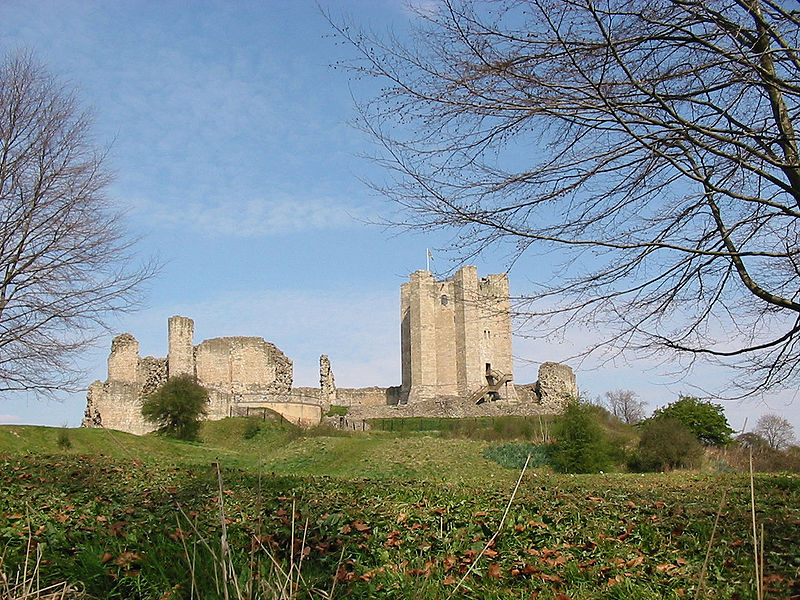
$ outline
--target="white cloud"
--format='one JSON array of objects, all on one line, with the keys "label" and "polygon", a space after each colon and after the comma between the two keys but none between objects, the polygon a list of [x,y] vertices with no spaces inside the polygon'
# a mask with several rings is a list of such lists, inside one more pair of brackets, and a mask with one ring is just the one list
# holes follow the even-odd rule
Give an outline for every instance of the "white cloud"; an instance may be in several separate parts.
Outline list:
[{"label": "white cloud", "polygon": [[0,414],[0,424],[16,424],[21,422],[20,416],[9,414]]},{"label": "white cloud", "polygon": [[256,237],[267,237],[277,234],[295,233],[339,229],[361,225],[369,217],[365,207],[344,204],[332,198],[304,199],[281,197],[241,200],[224,200],[213,202],[190,201],[178,212],[173,206],[152,200],[129,201],[132,215],[146,220],[152,225],[171,228],[176,227],[183,229],[188,226],[200,233],[224,236],[233,236],[245,238]]}]

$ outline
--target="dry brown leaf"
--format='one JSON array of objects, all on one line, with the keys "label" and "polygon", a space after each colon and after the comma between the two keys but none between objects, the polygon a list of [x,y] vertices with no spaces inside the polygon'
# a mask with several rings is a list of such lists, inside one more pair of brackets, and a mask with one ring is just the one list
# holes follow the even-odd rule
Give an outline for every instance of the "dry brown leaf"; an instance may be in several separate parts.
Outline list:
[{"label": "dry brown leaf", "polygon": [[355,529],[360,532],[365,532],[371,530],[371,527],[368,525],[362,520],[357,520],[352,523],[352,524]]},{"label": "dry brown leaf", "polygon": [[644,556],[637,556],[626,563],[627,568],[633,567],[640,566],[643,564],[644,560]]}]

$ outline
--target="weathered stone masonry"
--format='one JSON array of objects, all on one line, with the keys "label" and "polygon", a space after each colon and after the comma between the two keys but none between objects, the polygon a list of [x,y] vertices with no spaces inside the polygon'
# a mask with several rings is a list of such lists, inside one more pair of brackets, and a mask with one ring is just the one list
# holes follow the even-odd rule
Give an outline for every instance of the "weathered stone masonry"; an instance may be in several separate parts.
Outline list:
[{"label": "weathered stone masonry", "polygon": [[[172,377],[183,375],[194,376],[209,392],[208,418],[214,420],[238,414],[240,407],[256,408],[265,402],[291,404],[301,404],[289,401],[293,376],[292,362],[275,346],[259,337],[226,337],[207,340],[195,347],[193,341],[194,322],[187,317],[173,316],[168,321],[169,353],[167,358],[139,357],[139,344],[131,334],[123,334],[113,339],[108,364],[108,379],[104,382],[96,381],[90,386],[83,425],[89,427],[102,426],[138,434],[147,433],[155,428],[141,417],[142,399]],[[300,407],[291,407],[292,421],[304,420],[319,421],[319,406],[304,410]]]},{"label": "weathered stone masonry", "polygon": [[443,396],[480,399],[516,399],[512,378],[512,362],[509,289],[507,274],[494,274],[479,280],[475,266],[464,266],[449,280],[437,281],[429,271],[416,271],[401,288],[402,391],[405,402],[411,404]]},{"label": "weathered stone masonry", "polygon": [[553,413],[562,410],[565,400],[578,394],[574,373],[568,366],[555,363],[542,363],[537,383],[514,386],[512,368],[510,303],[508,277],[502,273],[479,278],[475,266],[464,266],[449,279],[438,282],[429,271],[415,271],[401,289],[402,386],[391,387],[337,388],[328,355],[320,356],[320,388],[293,388],[293,363],[276,346],[259,337],[220,337],[194,344],[194,322],[189,318],[175,315],[168,320],[168,354],[167,358],[139,357],[139,342],[128,332],[112,339],[106,382],[95,381],[89,388],[83,426],[104,427],[142,435],[155,428],[141,417],[142,400],[170,378],[182,375],[194,376],[209,392],[208,418],[214,420],[232,416],[261,415],[269,408],[294,423],[306,426],[317,425],[331,405],[349,406],[348,421],[355,425],[373,417],[436,416],[450,417]]}]

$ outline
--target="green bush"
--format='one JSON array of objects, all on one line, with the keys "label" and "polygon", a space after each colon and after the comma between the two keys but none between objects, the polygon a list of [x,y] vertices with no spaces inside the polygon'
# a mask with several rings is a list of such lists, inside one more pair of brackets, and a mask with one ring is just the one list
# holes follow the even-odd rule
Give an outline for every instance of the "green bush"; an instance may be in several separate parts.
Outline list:
[{"label": "green bush", "polygon": [[488,446],[482,453],[484,457],[497,463],[503,467],[517,470],[522,469],[529,454],[531,458],[528,464],[528,468],[545,466],[548,462],[547,451],[545,446],[535,444],[528,442],[507,442],[505,443],[495,443]]},{"label": "green bush", "polygon": [[156,425],[160,433],[184,440],[196,440],[199,432],[201,418],[205,416],[207,411],[208,395],[207,391],[195,381],[193,377],[186,375],[171,378],[144,401],[142,407],[142,414],[146,420]]},{"label": "green bush", "polygon": [[254,438],[261,430],[261,424],[258,420],[250,418],[247,422],[245,426],[244,430],[242,434],[243,439],[248,440]]},{"label": "green bush", "polygon": [[675,419],[667,417],[658,417],[646,420],[641,427],[641,437],[638,448],[629,462],[630,469],[637,471],[662,471],[680,468],[691,468],[697,466],[702,455],[702,448],[695,436],[683,423]]},{"label": "green bush", "polygon": [[653,420],[662,417],[674,419],[680,422],[692,432],[700,443],[707,446],[723,446],[730,442],[733,431],[730,427],[724,414],[724,410],[722,406],[688,396],[681,395],[679,400],[653,412]]},{"label": "green bush", "polygon": [[68,429],[65,424],[65,426],[59,429],[57,437],[57,444],[61,449],[66,450],[70,449],[72,447],[72,443],[70,438]]},{"label": "green bush", "polygon": [[331,405],[328,411],[325,416],[346,416],[348,412],[349,406]]},{"label": "green bush", "polygon": [[577,401],[574,401],[567,405],[566,410],[555,423],[552,431],[556,441],[551,447],[550,463],[556,471],[566,473],[590,473],[606,470],[611,466],[610,447],[604,430],[600,423],[603,415],[599,414],[597,407]]}]

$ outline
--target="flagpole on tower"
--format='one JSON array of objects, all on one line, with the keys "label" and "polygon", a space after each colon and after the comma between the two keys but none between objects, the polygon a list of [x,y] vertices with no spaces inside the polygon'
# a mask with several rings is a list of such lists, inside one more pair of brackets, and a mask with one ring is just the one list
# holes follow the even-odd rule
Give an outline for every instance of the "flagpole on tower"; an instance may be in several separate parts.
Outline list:
[{"label": "flagpole on tower", "polygon": [[430,272],[430,262],[433,257],[432,254],[428,248],[426,248],[426,270]]}]

